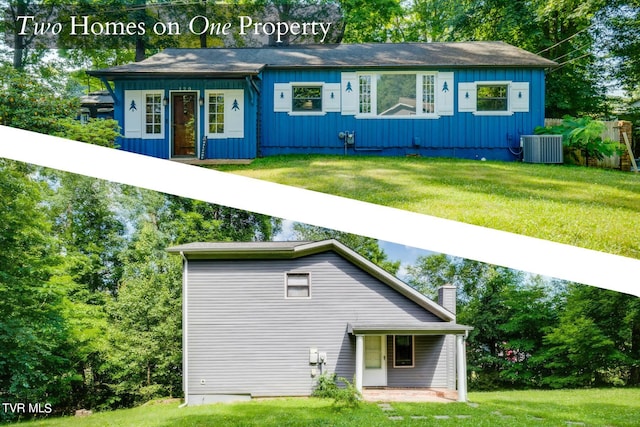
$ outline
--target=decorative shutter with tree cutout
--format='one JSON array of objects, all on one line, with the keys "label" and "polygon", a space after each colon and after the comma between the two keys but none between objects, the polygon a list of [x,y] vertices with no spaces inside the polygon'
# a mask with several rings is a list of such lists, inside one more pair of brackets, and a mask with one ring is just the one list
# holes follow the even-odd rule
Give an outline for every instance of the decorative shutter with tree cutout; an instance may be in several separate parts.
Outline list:
[{"label": "decorative shutter with tree cutout", "polygon": [[342,115],[356,115],[359,110],[359,105],[358,78],[356,73],[352,72],[343,72],[341,75],[341,94],[342,110],[341,108]]},{"label": "decorative shutter with tree cutout", "polygon": [[436,114],[443,116],[449,116],[454,114],[454,72],[439,72],[436,79]]},{"label": "decorative shutter with tree cutout", "polygon": [[292,103],[292,91],[290,83],[274,83],[274,112],[290,112]]}]

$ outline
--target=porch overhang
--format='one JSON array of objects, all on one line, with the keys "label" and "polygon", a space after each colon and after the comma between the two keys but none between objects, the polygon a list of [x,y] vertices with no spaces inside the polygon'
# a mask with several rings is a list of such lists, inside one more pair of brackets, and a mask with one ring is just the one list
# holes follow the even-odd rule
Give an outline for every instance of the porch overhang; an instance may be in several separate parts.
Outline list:
[{"label": "porch overhang", "polygon": [[352,335],[463,335],[467,335],[469,331],[473,330],[473,327],[452,322],[423,322],[414,324],[394,324],[382,323],[378,324],[372,323],[349,323],[347,326],[347,332]]}]

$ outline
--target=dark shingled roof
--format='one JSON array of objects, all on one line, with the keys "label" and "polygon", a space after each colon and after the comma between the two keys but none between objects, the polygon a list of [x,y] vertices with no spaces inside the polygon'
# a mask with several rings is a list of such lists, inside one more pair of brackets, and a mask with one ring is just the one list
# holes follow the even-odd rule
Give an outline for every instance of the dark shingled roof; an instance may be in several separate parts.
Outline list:
[{"label": "dark shingled roof", "polygon": [[555,67],[556,63],[524,50],[502,42],[454,42],[452,43],[382,43],[246,48],[176,49],[167,49],[143,61],[89,72],[90,75],[112,78],[137,76],[166,75],[193,77],[205,76],[228,77],[243,75],[255,75],[265,68],[337,68],[360,69],[372,67],[381,68],[451,68],[474,67],[515,67],[544,68]]}]

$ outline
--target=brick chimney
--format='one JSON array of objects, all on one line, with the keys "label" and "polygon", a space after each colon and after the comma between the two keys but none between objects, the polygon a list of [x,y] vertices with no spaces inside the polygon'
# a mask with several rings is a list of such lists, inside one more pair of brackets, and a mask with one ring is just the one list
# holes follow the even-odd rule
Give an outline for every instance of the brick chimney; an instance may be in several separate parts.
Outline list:
[{"label": "brick chimney", "polygon": [[445,285],[438,288],[438,304],[450,311],[454,314],[456,314],[456,287],[451,285]]}]

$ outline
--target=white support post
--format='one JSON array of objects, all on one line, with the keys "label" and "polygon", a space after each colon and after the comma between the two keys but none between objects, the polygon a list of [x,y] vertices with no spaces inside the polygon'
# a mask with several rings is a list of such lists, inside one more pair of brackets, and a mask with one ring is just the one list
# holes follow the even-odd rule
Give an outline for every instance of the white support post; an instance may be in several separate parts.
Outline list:
[{"label": "white support post", "polygon": [[467,375],[466,356],[465,335],[457,335],[456,338],[457,346],[456,350],[457,368],[457,374],[458,402],[467,402]]},{"label": "white support post", "polygon": [[362,392],[363,377],[364,355],[364,337],[361,335],[356,335],[356,339],[355,376],[355,383],[356,389],[360,392]]}]

